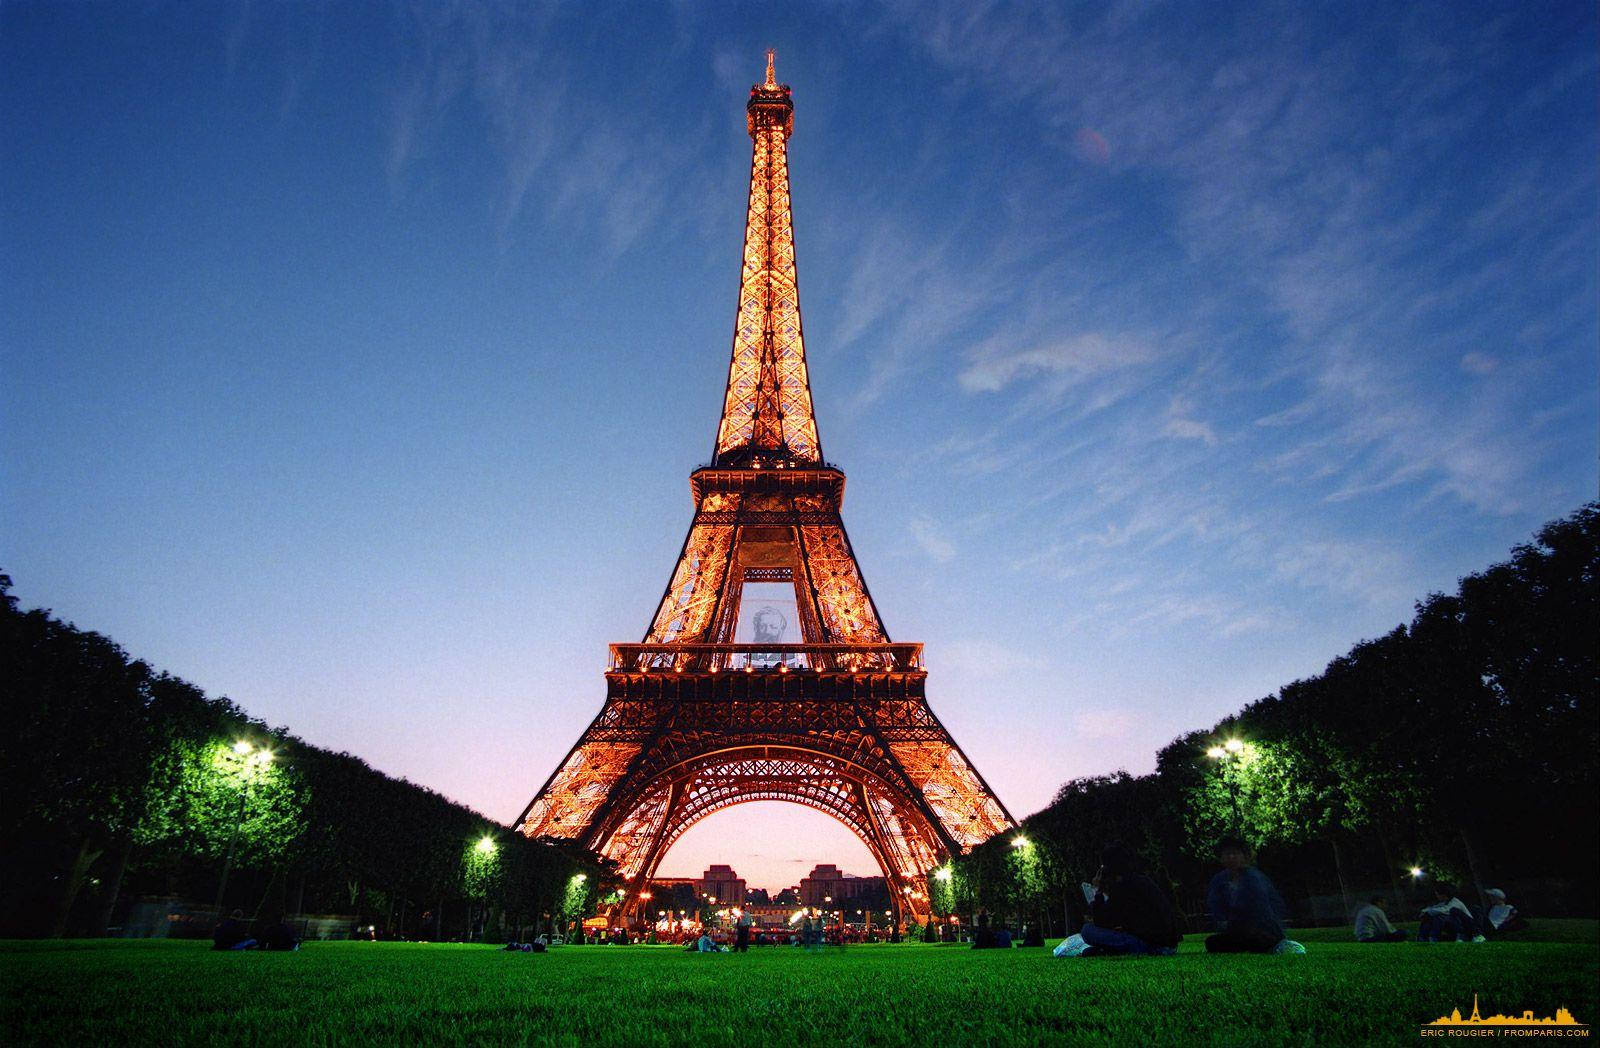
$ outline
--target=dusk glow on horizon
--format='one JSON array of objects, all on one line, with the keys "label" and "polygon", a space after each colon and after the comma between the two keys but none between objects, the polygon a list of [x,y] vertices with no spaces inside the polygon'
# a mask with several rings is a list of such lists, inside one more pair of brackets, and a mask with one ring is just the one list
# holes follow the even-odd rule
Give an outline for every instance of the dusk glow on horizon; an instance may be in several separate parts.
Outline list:
[{"label": "dusk glow on horizon", "polygon": [[[771,46],[795,104],[789,153],[799,291],[818,442],[849,479],[842,517],[892,641],[924,643],[930,706],[1014,817],[1028,816],[1072,777],[1152,769],[1156,751],[1409,619],[1414,601],[1492,563],[1594,494],[1600,425],[1596,14],[1593,7],[1156,8],[1119,18],[897,3],[868,9],[627,7],[590,11],[471,2],[453,6],[0,6],[0,79],[4,400],[0,561],[24,607],[40,606],[316,745],[346,751],[510,824],[601,708],[608,644],[641,640],[691,519],[688,474],[713,454],[735,316],[751,149],[743,106]],[[865,876],[879,871],[856,834],[819,811],[763,801],[736,805],[695,824],[667,854],[661,876],[693,876],[724,862],[754,887],[787,888],[822,862]],[[755,593],[740,629],[787,641],[793,608]],[[1215,739],[1217,761],[1256,761],[1260,737]]]}]

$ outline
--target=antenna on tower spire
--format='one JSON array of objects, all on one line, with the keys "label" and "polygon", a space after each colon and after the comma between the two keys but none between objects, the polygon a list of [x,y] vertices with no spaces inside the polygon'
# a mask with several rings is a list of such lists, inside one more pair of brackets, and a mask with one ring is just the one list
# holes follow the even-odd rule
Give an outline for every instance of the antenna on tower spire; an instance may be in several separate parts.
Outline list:
[{"label": "antenna on tower spire", "polygon": [[765,81],[763,86],[768,89],[775,89],[778,85],[775,78],[774,58],[775,54],[775,49],[769,48],[766,53],[767,60]]}]

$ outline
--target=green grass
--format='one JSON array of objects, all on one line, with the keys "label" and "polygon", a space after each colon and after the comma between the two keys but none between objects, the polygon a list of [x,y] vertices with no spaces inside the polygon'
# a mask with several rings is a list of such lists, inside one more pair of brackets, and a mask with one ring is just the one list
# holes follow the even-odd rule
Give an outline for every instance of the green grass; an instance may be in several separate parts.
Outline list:
[{"label": "green grass", "polygon": [[108,940],[52,943],[0,943],[0,1035],[7,1044],[158,1044],[191,1043],[316,1044],[386,1043],[829,1046],[1002,1043],[1414,1044],[1420,1025],[1481,994],[1485,1005],[1501,1011],[1572,1009],[1580,1020],[1596,1021],[1600,950],[1596,922],[1540,922],[1531,934],[1560,941],[1364,946],[1301,933],[1311,952],[1301,957],[1207,957],[1194,936],[1175,958],[1054,959],[1041,949],[976,952],[957,946],[860,946],[811,954],[788,947],[757,948],[745,955],[692,955],[673,948],[564,947],[546,955],[511,954],[485,946],[370,943],[309,943],[299,954],[212,953],[206,943]]}]

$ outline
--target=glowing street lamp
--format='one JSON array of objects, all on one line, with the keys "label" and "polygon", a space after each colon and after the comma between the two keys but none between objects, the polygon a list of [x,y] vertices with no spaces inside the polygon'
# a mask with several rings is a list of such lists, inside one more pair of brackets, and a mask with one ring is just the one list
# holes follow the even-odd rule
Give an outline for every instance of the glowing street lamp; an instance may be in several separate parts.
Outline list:
[{"label": "glowing street lamp", "polygon": [[1409,871],[1410,875],[1415,879],[1420,879],[1424,874],[1424,870],[1420,867],[1416,866],[1412,866]]},{"label": "glowing street lamp", "polygon": [[485,836],[476,842],[474,846],[475,850],[481,855],[487,856],[493,854],[497,849],[497,844],[491,837]]},{"label": "glowing street lamp", "polygon": [[1012,842],[1012,846],[1017,849],[1022,849],[1028,847],[1031,842],[1024,836],[1018,835]]},{"label": "glowing street lamp", "polygon": [[235,856],[237,841],[247,814],[247,807],[250,788],[259,771],[273,760],[273,752],[265,747],[256,748],[247,740],[239,739],[234,742],[230,748],[233,755],[239,759],[239,767],[230,771],[241,781],[239,809],[231,834],[216,899],[215,910],[220,919],[227,884]]},{"label": "glowing street lamp", "polygon": [[953,876],[953,872],[951,868],[947,866],[943,866],[936,870],[934,874],[935,878],[940,881],[947,882],[951,880]]},{"label": "glowing street lamp", "polygon": [[1233,817],[1233,826],[1235,834],[1242,832],[1242,822],[1238,799],[1238,786],[1235,775],[1230,774],[1230,769],[1244,763],[1246,744],[1237,738],[1230,738],[1221,745],[1209,747],[1206,753],[1208,757],[1218,762],[1219,771],[1228,788]]}]

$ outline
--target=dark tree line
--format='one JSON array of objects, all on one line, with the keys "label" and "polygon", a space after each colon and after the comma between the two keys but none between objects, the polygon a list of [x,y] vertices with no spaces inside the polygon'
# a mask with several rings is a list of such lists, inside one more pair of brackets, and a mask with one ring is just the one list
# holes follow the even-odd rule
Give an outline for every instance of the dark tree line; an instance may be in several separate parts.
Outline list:
[{"label": "dark tree line", "polygon": [[1418,899],[1432,879],[1449,880],[1476,897],[1487,887],[1509,887],[1543,913],[1594,914],[1600,881],[1597,691],[1600,687],[1600,504],[1588,504],[1568,518],[1548,524],[1506,561],[1463,579],[1456,594],[1432,594],[1418,604],[1410,624],[1354,646],[1317,677],[1293,682],[1208,729],[1184,735],[1161,750],[1151,775],[1118,774],[1068,781],[1048,807],[1023,821],[1024,847],[1003,834],[953,863],[948,875],[933,882],[936,910],[967,915],[982,907],[1059,927],[1078,918],[1081,882],[1091,879],[1103,845],[1119,839],[1140,854],[1187,912],[1200,915],[1214,840],[1234,829],[1258,847],[1260,864],[1278,881],[1299,920],[1340,920],[1357,892],[1380,890],[1402,901]]},{"label": "dark tree line", "polygon": [[306,913],[347,915],[372,934],[436,939],[465,938],[503,927],[566,926],[612,886],[610,872],[593,855],[563,844],[526,839],[421,786],[384,775],[352,755],[324,750],[249,718],[240,708],[130,657],[108,638],[61,621],[45,610],[19,611],[7,577],[0,574],[0,936],[103,935],[137,897],[179,898],[267,917]]}]

